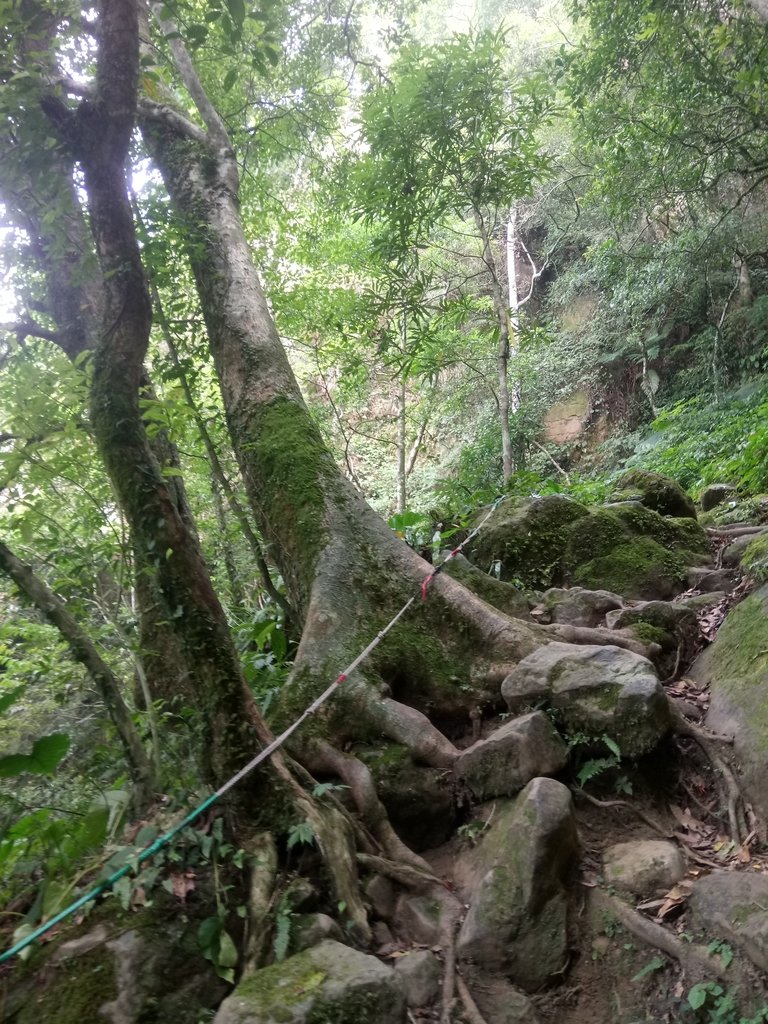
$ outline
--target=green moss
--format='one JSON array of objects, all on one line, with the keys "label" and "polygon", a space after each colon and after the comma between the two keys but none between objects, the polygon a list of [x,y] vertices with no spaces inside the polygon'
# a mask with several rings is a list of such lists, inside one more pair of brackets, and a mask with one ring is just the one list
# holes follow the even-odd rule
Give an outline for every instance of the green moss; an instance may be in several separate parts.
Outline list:
[{"label": "green moss", "polygon": [[575,567],[572,574],[573,582],[590,589],[606,589],[630,598],[651,598],[669,595],[685,586],[688,565],[692,564],[690,553],[669,551],[646,536],[631,541],[627,540],[616,546],[612,552]]},{"label": "green moss", "polygon": [[526,503],[521,506],[511,502],[502,504],[470,549],[472,560],[484,570],[495,562],[501,562],[501,580],[519,579],[527,586],[532,588],[556,586],[563,580],[562,559],[570,524],[588,514],[587,507],[560,495],[550,495]]},{"label": "green moss", "polygon": [[663,515],[682,516],[696,519],[695,507],[692,500],[674,480],[661,474],[645,470],[637,469],[623,474],[617,483],[620,489],[638,491],[642,496],[643,505]]},{"label": "green moss", "polygon": [[630,628],[635,637],[641,642],[647,645],[655,643],[665,649],[674,643],[673,639],[665,629],[647,622],[635,622]]},{"label": "green moss", "polygon": [[39,975],[34,991],[14,1019],[19,1024],[38,1024],[45,1021],[54,1021],[58,1024],[81,1024],[98,1018],[100,1006],[115,999],[118,993],[116,981],[114,955],[103,945],[99,945],[90,952],[81,956],[67,958],[54,966],[46,966]]},{"label": "green moss", "polygon": [[755,750],[768,756],[768,660],[768,587],[764,586],[730,611],[711,649],[713,685],[732,699],[749,725],[753,744],[761,737],[761,743]]},{"label": "green moss", "polygon": [[764,581],[768,576],[768,537],[756,537],[745,549],[740,561],[741,568],[759,581]]}]

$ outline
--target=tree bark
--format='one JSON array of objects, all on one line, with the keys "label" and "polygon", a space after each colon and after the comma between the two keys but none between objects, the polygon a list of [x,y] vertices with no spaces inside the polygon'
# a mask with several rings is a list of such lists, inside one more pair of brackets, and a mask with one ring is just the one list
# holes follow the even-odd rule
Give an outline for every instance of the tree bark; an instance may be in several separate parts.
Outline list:
[{"label": "tree bark", "polygon": [[497,397],[502,447],[502,461],[504,486],[508,484],[515,470],[514,453],[510,429],[510,413],[512,405],[508,377],[508,369],[510,354],[510,328],[509,311],[501,284],[501,279],[491,245],[490,236],[481,211],[473,210],[474,219],[482,242],[482,259],[488,270],[493,304],[498,326],[497,367],[498,391]]}]

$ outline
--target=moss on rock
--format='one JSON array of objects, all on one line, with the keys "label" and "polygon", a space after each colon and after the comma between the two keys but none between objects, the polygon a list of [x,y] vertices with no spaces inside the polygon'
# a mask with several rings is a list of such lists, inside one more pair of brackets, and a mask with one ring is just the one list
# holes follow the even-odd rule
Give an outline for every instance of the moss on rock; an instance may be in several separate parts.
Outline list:
[{"label": "moss on rock", "polygon": [[674,480],[661,474],[639,469],[634,469],[622,475],[617,482],[617,486],[624,494],[637,491],[644,506],[665,516],[682,517],[696,519],[697,515],[693,501]]}]

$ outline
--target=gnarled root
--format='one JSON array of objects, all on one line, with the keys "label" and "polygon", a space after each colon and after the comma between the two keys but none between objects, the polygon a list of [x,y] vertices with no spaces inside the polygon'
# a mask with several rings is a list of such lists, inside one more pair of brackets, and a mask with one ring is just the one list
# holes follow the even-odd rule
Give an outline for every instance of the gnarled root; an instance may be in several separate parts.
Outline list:
[{"label": "gnarled root", "polygon": [[245,947],[243,977],[248,977],[261,966],[265,958],[278,860],[276,844],[270,832],[262,832],[243,841],[243,847],[248,855],[255,859],[251,870],[248,903],[248,932]]},{"label": "gnarled root", "polygon": [[732,839],[738,843],[743,842],[749,831],[746,822],[741,791],[732,770],[717,750],[717,744],[733,745],[733,738],[711,734],[687,720],[673,702],[670,698],[669,703],[676,734],[691,738],[698,744],[717,773],[725,802]]},{"label": "gnarled root", "polygon": [[649,920],[616,897],[611,896],[599,889],[592,889],[590,895],[600,909],[614,916],[624,928],[641,941],[657,949],[679,962],[686,971],[691,974],[728,980],[726,969],[718,958],[710,954],[705,947],[684,942],[662,926]]}]

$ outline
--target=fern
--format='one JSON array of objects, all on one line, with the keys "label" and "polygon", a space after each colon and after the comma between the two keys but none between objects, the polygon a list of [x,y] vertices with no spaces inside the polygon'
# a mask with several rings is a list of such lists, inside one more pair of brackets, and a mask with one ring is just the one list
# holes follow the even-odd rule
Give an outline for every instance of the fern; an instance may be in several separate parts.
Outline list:
[{"label": "fern", "polygon": [[276,962],[282,962],[286,957],[290,941],[293,915],[288,902],[284,896],[278,905],[275,924],[275,934],[273,942],[273,950]]}]

